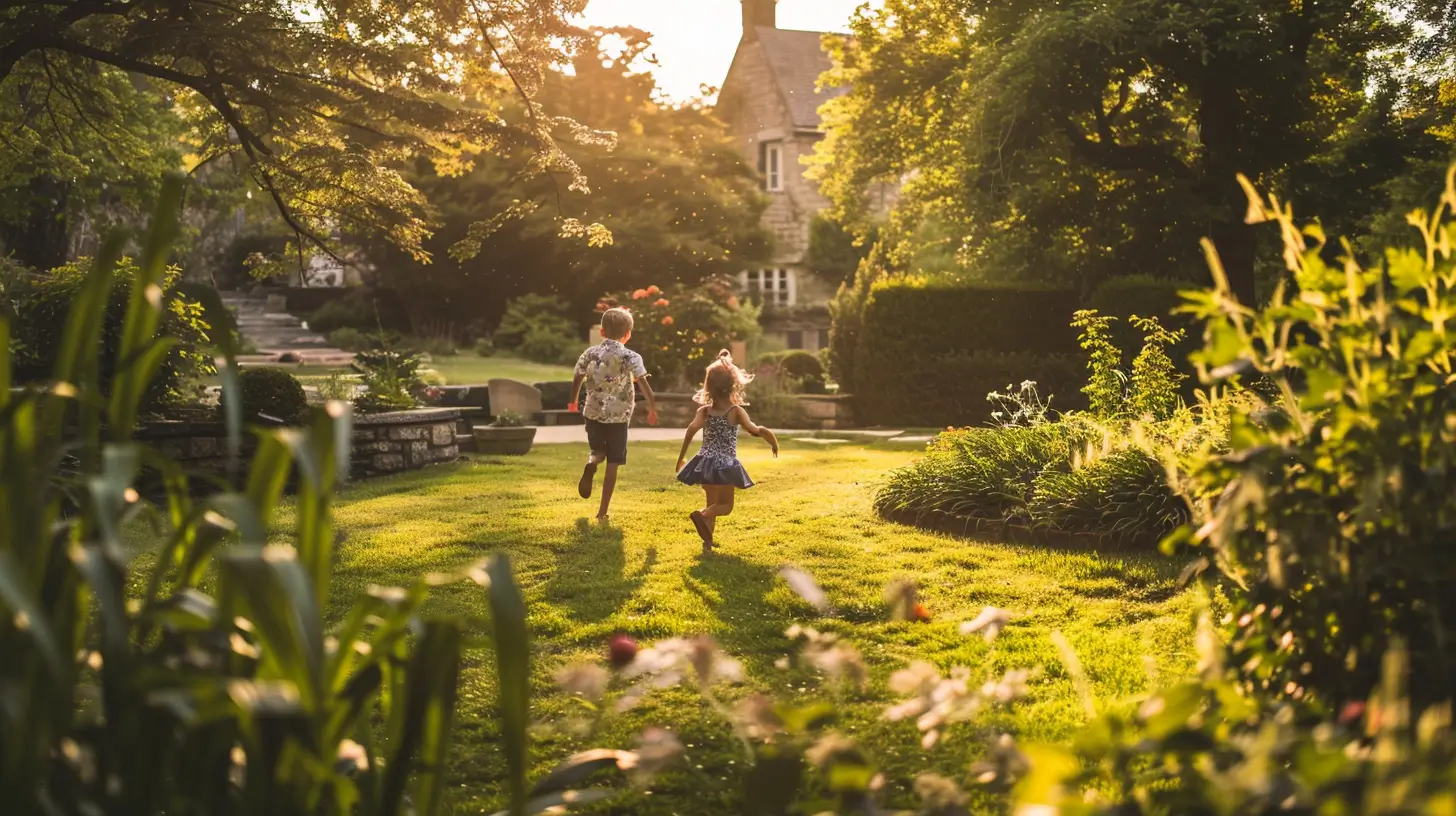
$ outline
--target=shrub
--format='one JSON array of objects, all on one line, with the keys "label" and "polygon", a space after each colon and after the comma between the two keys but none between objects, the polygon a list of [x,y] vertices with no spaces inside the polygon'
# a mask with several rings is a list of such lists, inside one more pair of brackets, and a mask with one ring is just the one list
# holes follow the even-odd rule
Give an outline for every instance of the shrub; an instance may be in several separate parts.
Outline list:
[{"label": "shrub", "polygon": [[1034,486],[1048,469],[1069,469],[1074,452],[1086,443],[1079,429],[1060,423],[1044,423],[1039,425],[989,428],[970,428],[945,432],[935,439],[924,458],[892,473],[886,484],[877,492],[874,502],[877,512],[895,518],[914,520],[933,512],[955,517],[1031,523],[1030,508]]},{"label": "shrub", "polygon": [[516,349],[516,353],[524,359],[534,362],[553,365],[574,365],[583,349],[584,342],[568,334],[558,333],[546,325],[532,326]]},{"label": "shrub", "polygon": [[1264,308],[1251,312],[1233,302],[1226,280],[1216,274],[1217,290],[1192,297],[1190,311],[1207,322],[1207,347],[1194,357],[1201,374],[1212,381],[1258,376],[1273,380],[1280,394],[1251,416],[1232,417],[1231,450],[1206,456],[1191,467],[1190,480],[1203,494],[1197,522],[1168,544],[1190,543],[1209,565],[1206,580],[1230,587],[1232,662],[1258,666],[1244,680],[1257,691],[1311,697],[1332,708],[1365,699],[1378,679],[1383,656],[1396,637],[1408,645],[1417,702],[1443,699],[1456,684],[1456,662],[1448,639],[1456,627],[1456,550],[1451,546],[1456,500],[1456,394],[1448,374],[1456,344],[1445,317],[1456,310],[1456,260],[1450,240],[1456,206],[1456,174],[1435,214],[1412,216],[1428,237],[1422,249],[1388,249],[1383,269],[1364,269],[1353,259],[1326,265],[1322,232],[1300,230],[1281,203],[1260,201],[1250,189],[1251,215],[1280,223],[1290,276]]},{"label": "shrub", "polygon": [[374,344],[374,337],[369,333],[350,327],[344,327],[328,332],[327,339],[333,347],[346,351],[357,352],[371,348]]},{"label": "shrub", "polygon": [[[250,368],[242,371],[239,376],[239,390],[245,419],[256,422],[291,425],[301,423],[307,415],[308,403],[306,392],[297,378],[287,371],[276,368]],[[224,393],[220,409],[225,413],[230,396]]]},{"label": "shrub", "polygon": [[1070,532],[1085,533],[1152,545],[1189,521],[1189,504],[1171,488],[1164,466],[1147,452],[1136,447],[1127,447],[1077,462],[1068,470],[1050,469],[1043,471],[1034,484],[1028,513],[1036,526]]},{"label": "shrub", "polygon": [[777,378],[769,377],[759,377],[748,385],[746,394],[749,411],[755,423],[772,428],[797,428],[803,426],[805,418],[801,407],[796,397],[794,388]]},{"label": "shrub", "polygon": [[174,286],[175,293],[184,300],[198,304],[201,308],[201,317],[207,328],[208,337],[214,345],[220,344],[224,336],[232,336],[235,347],[241,344],[241,337],[237,328],[235,315],[224,303],[218,290],[212,285],[190,281],[180,280]]},{"label": "shrub", "polygon": [[398,298],[383,297],[365,288],[352,288],[340,297],[309,313],[305,318],[310,331],[328,335],[337,329],[350,328],[368,334],[377,333],[382,329],[390,331],[399,331],[409,328]]},{"label": "shrub", "polygon": [[[500,348],[517,351],[529,359],[523,347],[534,338],[536,351],[544,351],[546,343],[578,335],[578,326],[569,318],[567,304],[561,298],[536,294],[527,294],[516,298],[508,304],[493,338],[495,345]],[[547,359],[537,361],[556,363],[560,355],[536,354],[536,358],[543,357]]]},{"label": "shrub", "polygon": [[975,425],[990,421],[996,406],[987,399],[990,393],[1016,387],[1022,381],[1035,382],[1041,395],[1049,399],[1054,410],[1067,411],[1086,407],[1080,389],[1083,379],[1081,360],[1071,355],[1047,356],[1027,353],[963,352],[936,357],[910,358],[900,362],[893,390],[862,390],[855,394],[856,409],[862,412],[862,419],[869,424],[939,427]]},{"label": "shrub", "polygon": [[385,348],[356,353],[353,369],[359,375],[366,390],[365,394],[356,399],[355,404],[359,409],[367,413],[376,413],[410,409],[418,404],[413,392],[423,387],[417,375],[421,362],[419,355]]},{"label": "shrub", "polygon": [[432,336],[418,337],[409,338],[406,344],[413,350],[434,357],[452,357],[458,355],[458,348],[454,341],[446,337]]},{"label": "shrub", "polygon": [[750,343],[760,334],[757,306],[741,303],[734,293],[732,281],[718,276],[695,286],[662,290],[655,286],[603,297],[597,305],[599,312],[615,306],[624,306],[632,311],[634,318],[631,346],[642,355],[648,371],[661,390],[700,381],[706,367],[720,351],[737,342]]},{"label": "shrub", "polygon": [[1182,339],[1170,349],[1170,355],[1180,369],[1192,372],[1189,355],[1198,349],[1201,336],[1201,326],[1187,314],[1180,311],[1183,301],[1180,293],[1197,288],[1188,282],[1140,275],[1109,279],[1096,288],[1088,298],[1084,308],[1117,319],[1111,328],[1111,339],[1116,346],[1124,350],[1138,348],[1142,343],[1143,335],[1131,321],[1131,317],[1155,318],[1170,331],[1184,331]]},{"label": "shrub", "polygon": [[831,324],[830,344],[828,351],[828,370],[844,392],[853,393],[857,390],[856,370],[861,339],[863,335],[864,310],[874,286],[885,278],[890,272],[887,247],[878,241],[871,248],[867,256],[859,262],[852,279],[840,285],[829,305]]},{"label": "shrub", "polygon": [[[74,304],[78,301],[92,266],[91,259],[82,259],[41,274],[10,263],[0,267],[0,299],[11,320],[11,346],[14,352],[12,377],[16,383],[43,382],[48,378],[60,353],[64,327]],[[213,373],[212,357],[206,351],[211,342],[202,304],[188,298],[179,287],[180,268],[167,267],[160,282],[164,292],[158,334],[175,339],[176,345],[167,352],[158,374],[150,380],[142,405],[149,410],[164,409],[184,401],[184,388],[189,382]],[[92,348],[103,390],[109,390],[115,374],[115,356],[122,343],[122,329],[131,296],[132,285],[141,270],[131,258],[121,258],[111,269],[112,285],[103,315],[97,348]]]},{"label": "shrub", "polygon": [[[1069,325],[1078,303],[1075,291],[971,287],[901,278],[875,283],[865,308],[853,378],[857,409],[870,424],[964,425],[984,417],[986,393],[1029,378],[1050,387],[1061,409],[1081,401],[1060,385],[1070,381],[1056,374],[1077,350],[1076,335]],[[1023,367],[1019,371],[996,365],[998,355]]]},{"label": "shrub", "polygon": [[492,338],[488,336],[484,336],[477,339],[474,346],[474,351],[478,356],[487,358],[495,355],[497,351],[495,344]]}]

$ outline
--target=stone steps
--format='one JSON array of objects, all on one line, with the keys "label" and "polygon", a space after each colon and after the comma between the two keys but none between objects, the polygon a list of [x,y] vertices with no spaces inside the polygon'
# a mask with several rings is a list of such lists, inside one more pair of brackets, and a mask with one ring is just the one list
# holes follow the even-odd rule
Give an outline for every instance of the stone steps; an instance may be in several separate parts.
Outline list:
[{"label": "stone steps", "polygon": [[239,360],[243,366],[274,365],[280,363],[323,366],[346,366],[354,360],[353,353],[331,347],[325,337],[308,329],[302,320],[279,309],[266,298],[231,292],[221,294],[222,303],[234,313],[239,333],[258,353]]}]

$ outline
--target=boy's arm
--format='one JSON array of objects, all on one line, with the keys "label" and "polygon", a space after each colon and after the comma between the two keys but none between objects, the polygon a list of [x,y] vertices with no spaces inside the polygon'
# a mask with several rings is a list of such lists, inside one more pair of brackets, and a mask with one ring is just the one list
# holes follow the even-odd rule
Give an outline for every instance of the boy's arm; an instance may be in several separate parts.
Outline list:
[{"label": "boy's arm", "polygon": [[644,375],[636,381],[641,385],[648,407],[648,424],[655,427],[658,423],[658,418],[655,395],[651,387],[647,376]]},{"label": "boy's arm", "polygon": [[567,408],[569,412],[576,413],[579,409],[578,401],[584,377],[582,373],[578,372],[574,376],[572,384],[571,396]]},{"label": "boy's arm", "polygon": [[588,350],[583,352],[579,358],[574,370],[574,374],[571,395],[567,408],[568,412],[576,413],[579,409],[578,400],[580,396],[582,385],[585,379]]},{"label": "boy's arm", "polygon": [[687,429],[684,440],[677,463],[677,470],[681,470],[685,463],[686,455],[687,451],[696,435],[705,423],[704,417],[706,413],[706,408],[700,408]]}]

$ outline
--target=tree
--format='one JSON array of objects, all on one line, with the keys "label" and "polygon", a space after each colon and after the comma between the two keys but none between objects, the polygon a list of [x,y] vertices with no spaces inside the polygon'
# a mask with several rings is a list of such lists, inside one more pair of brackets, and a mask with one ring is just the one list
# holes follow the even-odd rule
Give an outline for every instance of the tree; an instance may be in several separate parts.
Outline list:
[{"label": "tree", "polygon": [[[537,102],[545,112],[618,134],[614,144],[592,143],[564,148],[596,187],[589,197],[558,188],[551,177],[527,172],[531,155],[466,154],[467,171],[457,175],[429,160],[418,160],[412,180],[439,211],[442,227],[424,246],[435,261],[425,266],[386,245],[368,250],[382,283],[417,303],[416,314],[448,315],[458,323],[498,321],[506,302],[523,293],[551,294],[568,300],[574,314],[586,318],[603,292],[674,282],[692,284],[715,274],[734,272],[766,251],[768,238],[758,224],[763,205],[755,174],[728,139],[725,127],[701,104],[671,105],[656,101],[652,75],[637,69],[651,36],[634,28],[593,31],[593,44],[580,50],[569,71],[552,72],[543,83]],[[570,236],[578,224],[595,221],[610,229],[612,241],[560,240],[564,229]],[[482,211],[514,214],[484,226],[478,222]]]},{"label": "tree", "polygon": [[63,265],[68,259],[78,219],[94,234],[109,225],[132,220],[152,209],[162,173],[180,167],[182,122],[171,109],[170,101],[144,80],[134,79],[114,68],[69,57],[43,54],[16,67],[7,82],[0,84],[0,204],[0,242],[5,252],[27,266],[46,270]]},{"label": "tree", "polygon": [[[1369,193],[1402,172],[1404,157],[1432,134],[1402,124],[1414,79],[1400,67],[1419,41],[1414,32],[1417,21],[1441,22],[1441,4],[1366,0],[1212,0],[1193,4],[1151,0],[1077,0],[1056,4],[978,0],[888,0],[882,10],[859,13],[853,24],[855,39],[839,44],[833,81],[853,88],[827,108],[828,134],[814,168],[842,221],[865,223],[864,190],[874,180],[909,176],[896,219],[912,224],[933,216],[960,228],[966,264],[1013,277],[1080,278],[1085,287],[1113,274],[1196,270],[1198,237],[1211,236],[1241,300],[1254,301],[1256,231],[1243,221],[1247,203],[1235,179],[1240,172],[1273,189],[1323,186],[1325,201],[1361,199],[1365,209],[1345,217],[1366,218],[1389,205]],[[1319,172],[1358,140],[1351,135],[1373,126],[1400,145],[1393,161],[1340,175]]]},{"label": "tree", "polygon": [[[552,135],[566,131],[576,138],[601,138],[525,105],[517,122],[503,119],[503,99],[516,92],[527,98],[537,90],[546,70],[580,41],[581,32],[566,22],[583,8],[585,0],[379,0],[369,3],[328,0],[302,5],[284,0],[24,0],[0,8],[0,88],[8,98],[54,95],[84,99],[98,84],[83,76],[82,66],[93,66],[92,77],[122,72],[149,79],[173,99],[188,123],[195,152],[192,167],[230,162],[269,197],[295,233],[322,246],[333,229],[381,235],[418,257],[431,222],[424,200],[397,171],[398,161],[423,155],[447,159],[466,147],[478,151],[534,151],[536,170],[565,173],[579,187],[585,183],[573,161],[557,147]],[[63,60],[73,68],[59,73],[39,70]]]}]

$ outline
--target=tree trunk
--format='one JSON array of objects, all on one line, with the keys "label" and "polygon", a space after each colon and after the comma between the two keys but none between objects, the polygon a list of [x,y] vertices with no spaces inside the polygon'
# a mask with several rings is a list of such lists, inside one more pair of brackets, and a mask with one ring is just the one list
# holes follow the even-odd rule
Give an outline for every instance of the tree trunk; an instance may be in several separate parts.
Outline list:
[{"label": "tree trunk", "polygon": [[1217,221],[1212,224],[1210,238],[1219,256],[1233,293],[1240,303],[1251,308],[1258,306],[1254,269],[1256,256],[1256,237],[1253,226],[1243,223],[1241,210],[1239,219]]}]

